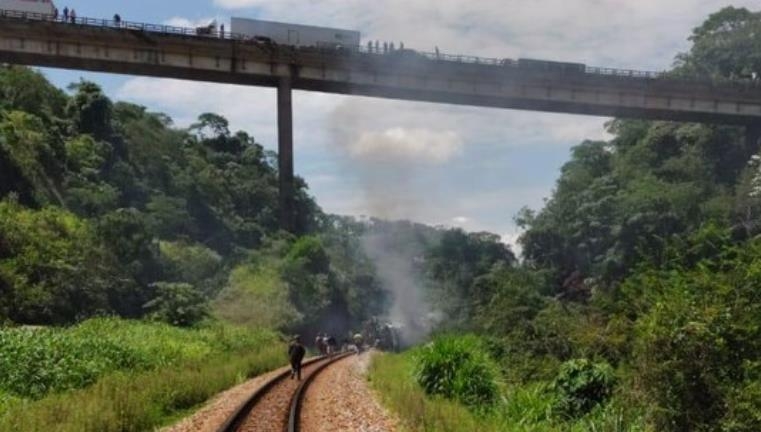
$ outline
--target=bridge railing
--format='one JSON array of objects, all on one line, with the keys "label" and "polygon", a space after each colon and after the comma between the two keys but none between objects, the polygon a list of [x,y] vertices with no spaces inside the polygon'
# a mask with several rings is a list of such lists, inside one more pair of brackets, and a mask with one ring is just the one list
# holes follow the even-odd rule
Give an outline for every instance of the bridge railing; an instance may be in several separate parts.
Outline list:
[{"label": "bridge railing", "polygon": [[[243,43],[262,43],[249,35],[245,35],[219,31],[214,24],[192,28],[168,25],[84,17],[78,17],[65,19],[62,15],[56,17],[52,15],[39,13],[0,9],[0,18],[8,18],[24,20],[46,21],[93,27],[120,29],[170,35],[177,35],[198,38],[233,40]],[[406,55],[422,57],[432,61],[448,62],[514,68],[520,67],[520,61],[507,58],[488,58],[466,55],[455,55],[438,52],[428,52],[406,49],[380,49],[369,46],[343,47],[338,51],[334,45],[331,50],[321,50],[327,54],[334,55],[349,52],[354,52],[359,54],[384,56],[389,55]],[[585,74],[635,79],[667,79],[677,81],[717,84],[715,80],[673,76],[665,72],[635,70],[600,67],[585,66]],[[742,79],[718,83],[719,84],[757,88],[761,87],[759,80]]]}]

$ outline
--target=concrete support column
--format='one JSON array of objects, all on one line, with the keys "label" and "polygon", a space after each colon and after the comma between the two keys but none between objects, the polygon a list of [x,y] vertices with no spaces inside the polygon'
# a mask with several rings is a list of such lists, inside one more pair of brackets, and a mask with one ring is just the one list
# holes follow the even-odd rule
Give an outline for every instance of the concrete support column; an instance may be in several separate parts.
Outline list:
[{"label": "concrete support column", "polygon": [[279,179],[280,224],[282,229],[291,232],[295,229],[294,169],[293,154],[293,122],[292,99],[292,84],[290,78],[281,78],[278,85],[277,101],[278,105],[278,157]]},{"label": "concrete support column", "polygon": [[745,125],[745,140],[746,150],[750,156],[757,154],[759,150],[759,142],[761,139],[761,124],[755,124],[751,125]]}]

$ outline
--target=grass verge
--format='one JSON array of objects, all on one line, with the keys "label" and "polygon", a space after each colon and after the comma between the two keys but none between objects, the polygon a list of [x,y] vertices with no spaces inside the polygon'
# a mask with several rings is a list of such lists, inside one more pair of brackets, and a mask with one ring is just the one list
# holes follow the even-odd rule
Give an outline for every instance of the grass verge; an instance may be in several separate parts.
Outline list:
[{"label": "grass verge", "polygon": [[283,364],[283,347],[277,344],[255,352],[238,355],[229,354],[192,362],[178,366],[137,373],[119,372],[106,376],[87,388],[51,395],[37,401],[20,401],[10,404],[0,418],[0,430],[17,431],[42,431],[79,432],[83,431],[114,432],[145,431],[160,426],[179,412],[197,405],[212,396],[246,379],[273,369]]},{"label": "grass verge", "polygon": [[104,318],[98,318],[67,328],[0,328],[0,431],[138,431],[149,430],[177,418],[215,394],[249,378],[281,366],[286,362],[284,346],[274,332],[263,330],[246,330],[216,322],[210,322],[198,328],[182,329],[158,323]]},{"label": "grass verge", "polygon": [[405,432],[451,432],[468,431],[491,432],[639,432],[649,431],[639,417],[633,415],[615,399],[605,406],[597,409],[582,418],[572,420],[552,417],[553,396],[547,391],[546,383],[534,383],[503,390],[498,404],[491,410],[478,413],[456,402],[439,397],[429,397],[413,378],[414,353],[406,353],[399,355],[382,354],[375,357],[369,375],[372,387],[378,392],[384,405],[399,418]]}]

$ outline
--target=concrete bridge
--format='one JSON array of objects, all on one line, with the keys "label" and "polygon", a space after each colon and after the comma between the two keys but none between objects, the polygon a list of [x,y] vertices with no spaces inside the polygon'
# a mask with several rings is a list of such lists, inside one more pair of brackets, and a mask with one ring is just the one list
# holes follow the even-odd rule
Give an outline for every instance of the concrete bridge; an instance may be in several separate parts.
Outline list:
[{"label": "concrete bridge", "polygon": [[230,35],[197,36],[195,30],[165,26],[80,18],[74,23],[47,20],[10,11],[0,11],[0,62],[7,63],[246,85],[276,87],[278,92],[279,170],[280,176],[281,218],[285,229],[292,227],[293,168],[292,89],[441,103],[605,116],[745,125],[749,142],[756,145],[761,134],[761,87],[750,83],[716,83],[682,80],[654,73],[588,67],[581,72],[547,69],[527,69],[512,61],[470,57],[423,54],[408,50],[379,53],[356,50],[325,50],[313,48],[279,47]]}]

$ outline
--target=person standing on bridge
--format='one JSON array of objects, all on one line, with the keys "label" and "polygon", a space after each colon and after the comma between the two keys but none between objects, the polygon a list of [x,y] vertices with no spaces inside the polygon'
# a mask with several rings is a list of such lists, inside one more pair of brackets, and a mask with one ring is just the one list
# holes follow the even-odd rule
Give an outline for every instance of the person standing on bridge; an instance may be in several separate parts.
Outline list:
[{"label": "person standing on bridge", "polygon": [[114,22],[116,26],[117,27],[121,27],[121,16],[117,13],[116,13],[113,18]]},{"label": "person standing on bridge", "polygon": [[289,359],[291,367],[291,380],[295,377],[299,380],[301,380],[301,368],[302,362],[306,352],[305,347],[301,343],[300,338],[297,334],[291,342],[289,346],[288,351]]},{"label": "person standing on bridge", "polygon": [[72,8],[69,15],[70,15],[70,20],[72,24],[75,24],[76,22],[76,13],[74,9]]},{"label": "person standing on bridge", "polygon": [[54,8],[53,15],[53,21],[57,21],[58,20],[59,12],[58,8]]},{"label": "person standing on bridge", "polygon": [[63,12],[63,16],[64,22],[67,22],[69,18],[69,11],[68,7],[64,7]]},{"label": "person standing on bridge", "polygon": [[225,28],[224,24],[221,24],[220,27],[220,38],[224,39],[225,37]]}]

